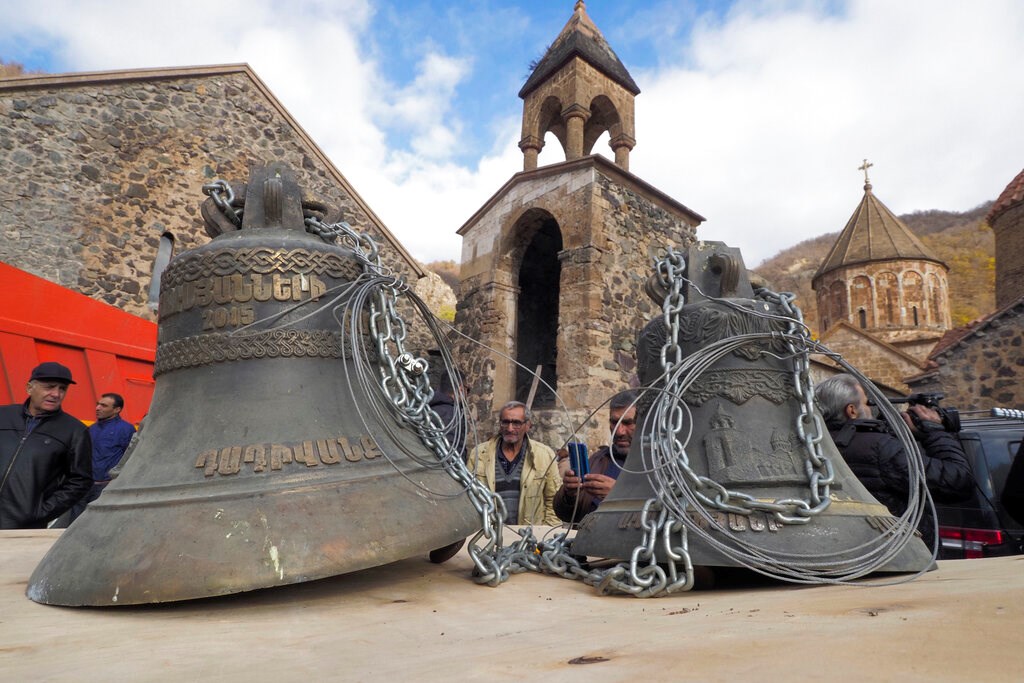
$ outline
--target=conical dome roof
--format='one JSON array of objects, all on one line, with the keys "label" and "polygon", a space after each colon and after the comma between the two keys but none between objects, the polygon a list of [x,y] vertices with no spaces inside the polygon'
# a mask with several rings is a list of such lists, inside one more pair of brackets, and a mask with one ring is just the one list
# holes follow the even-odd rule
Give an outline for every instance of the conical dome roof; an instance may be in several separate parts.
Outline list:
[{"label": "conical dome roof", "polygon": [[572,16],[534,69],[519,93],[519,97],[524,98],[574,56],[578,56],[606,75],[634,95],[641,93],[639,88],[600,31],[587,14],[583,0],[577,0]]},{"label": "conical dome roof", "polygon": [[815,279],[835,269],[868,262],[898,260],[927,260],[944,265],[873,193],[871,182],[865,182],[863,198],[815,275]]}]

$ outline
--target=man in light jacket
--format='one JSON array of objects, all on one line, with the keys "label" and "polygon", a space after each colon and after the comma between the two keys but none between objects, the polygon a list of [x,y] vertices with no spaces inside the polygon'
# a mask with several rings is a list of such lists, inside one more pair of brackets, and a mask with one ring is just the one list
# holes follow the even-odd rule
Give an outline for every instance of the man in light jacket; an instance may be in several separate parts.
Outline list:
[{"label": "man in light jacket", "polygon": [[531,426],[530,413],[525,403],[514,401],[504,405],[499,413],[499,435],[477,446],[469,460],[478,479],[501,497],[506,507],[506,524],[536,524],[559,525],[560,521],[553,511],[554,496],[561,484],[554,451],[549,447],[528,437]]}]

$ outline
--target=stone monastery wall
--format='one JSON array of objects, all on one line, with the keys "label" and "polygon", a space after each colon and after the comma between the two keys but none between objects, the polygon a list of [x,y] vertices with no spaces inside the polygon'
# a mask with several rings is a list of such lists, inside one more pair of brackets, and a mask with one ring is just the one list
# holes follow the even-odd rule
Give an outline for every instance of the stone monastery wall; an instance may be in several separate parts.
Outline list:
[{"label": "stone monastery wall", "polygon": [[415,279],[417,266],[382,235],[381,223],[246,65],[161,71],[78,74],[68,77],[18,78],[0,82],[0,234],[0,260],[140,316],[155,317],[147,305],[152,268],[162,234],[173,235],[175,254],[208,241],[199,212],[203,185],[216,179],[245,184],[250,165],[278,159],[293,167],[305,196],[342,208],[344,217],[355,229],[368,232],[381,246],[382,257],[398,271]]}]

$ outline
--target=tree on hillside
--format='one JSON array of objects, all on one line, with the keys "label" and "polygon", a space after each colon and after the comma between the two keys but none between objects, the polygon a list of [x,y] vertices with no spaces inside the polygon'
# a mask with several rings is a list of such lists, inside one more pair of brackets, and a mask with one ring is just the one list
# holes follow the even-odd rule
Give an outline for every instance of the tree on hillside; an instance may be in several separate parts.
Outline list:
[{"label": "tree on hillside", "polygon": [[453,291],[457,291],[460,278],[459,276],[460,266],[453,260],[441,260],[425,264],[426,269],[437,274]]},{"label": "tree on hillside", "polygon": [[5,78],[20,75],[24,72],[24,67],[20,64],[13,62],[6,62],[2,59],[0,59],[0,78]]}]

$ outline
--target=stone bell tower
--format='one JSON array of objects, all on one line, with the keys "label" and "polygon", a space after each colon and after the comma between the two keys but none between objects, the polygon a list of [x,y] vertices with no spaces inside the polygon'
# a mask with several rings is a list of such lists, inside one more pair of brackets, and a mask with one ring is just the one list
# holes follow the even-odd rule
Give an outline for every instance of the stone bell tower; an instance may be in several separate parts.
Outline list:
[{"label": "stone bell tower", "polygon": [[[456,327],[468,337],[482,342],[487,348],[465,341],[456,344],[480,421],[480,438],[495,434],[495,412],[508,400],[530,401],[536,368],[544,381],[533,392],[534,437],[558,448],[576,427],[584,425],[578,437],[593,445],[607,443],[606,410],[587,421],[587,415],[615,392],[636,384],[634,346],[637,332],[655,312],[642,287],[660,248],[670,245],[679,250],[691,245],[703,217],[628,171],[628,156],[634,145],[634,98],[639,89],[578,0],[571,17],[522,87],[524,170],[512,176],[459,230],[463,243]],[[538,168],[538,156],[548,133],[564,147],[566,160]],[[607,131],[616,162],[591,153],[596,141]]]},{"label": "stone bell tower", "polygon": [[635,145],[634,97],[641,91],[586,13],[584,0],[577,0],[572,16],[544,56],[538,63],[518,94],[524,101],[522,136],[519,146],[524,154],[524,171],[537,169],[538,156],[545,143],[543,138],[547,132],[552,132],[564,148],[566,160],[574,160],[591,153],[597,139],[607,130],[610,137],[609,144],[614,153],[615,163],[624,170],[629,170],[629,153]]}]

